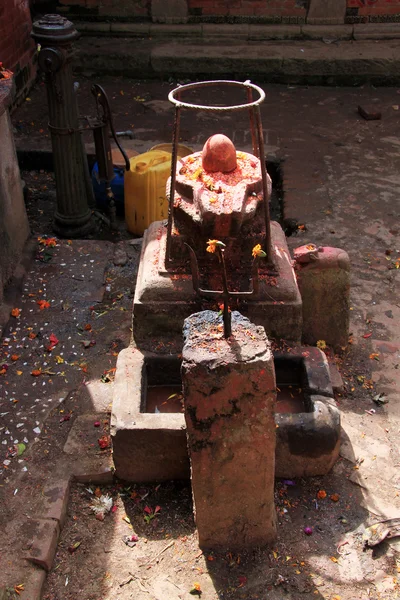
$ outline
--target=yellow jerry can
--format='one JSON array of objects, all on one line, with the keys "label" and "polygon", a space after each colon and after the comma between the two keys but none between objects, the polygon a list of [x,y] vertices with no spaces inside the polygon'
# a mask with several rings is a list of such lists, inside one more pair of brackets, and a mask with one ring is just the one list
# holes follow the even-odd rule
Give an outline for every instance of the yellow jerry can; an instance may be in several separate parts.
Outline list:
[{"label": "yellow jerry can", "polygon": [[166,198],[166,182],[170,175],[171,163],[171,153],[160,150],[152,150],[130,159],[130,170],[124,173],[124,191],[125,219],[128,231],[136,235],[142,235],[145,229],[154,221],[166,219],[168,215],[168,204]]}]

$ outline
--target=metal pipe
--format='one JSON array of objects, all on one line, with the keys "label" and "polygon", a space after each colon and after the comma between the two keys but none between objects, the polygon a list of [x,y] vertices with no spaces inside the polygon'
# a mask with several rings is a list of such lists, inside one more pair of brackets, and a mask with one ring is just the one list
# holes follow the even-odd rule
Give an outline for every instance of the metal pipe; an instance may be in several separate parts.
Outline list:
[{"label": "metal pipe", "polygon": [[33,23],[32,38],[42,46],[38,58],[39,66],[45,73],[49,115],[49,127],[51,135],[57,191],[57,206],[54,218],[54,229],[57,234],[64,237],[84,237],[94,229],[86,185],[87,160],[84,154],[80,128],[78,110],[71,65],[72,51],[72,42],[78,37],[78,33],[71,22],[59,15],[46,15]]}]

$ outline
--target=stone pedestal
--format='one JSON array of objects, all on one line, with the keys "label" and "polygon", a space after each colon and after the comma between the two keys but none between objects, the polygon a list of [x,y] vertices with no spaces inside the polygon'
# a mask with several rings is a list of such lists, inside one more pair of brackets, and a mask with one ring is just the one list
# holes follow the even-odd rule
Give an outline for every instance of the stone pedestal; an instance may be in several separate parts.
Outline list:
[{"label": "stone pedestal", "polygon": [[[141,348],[146,346],[150,338],[158,339],[162,336],[179,340],[181,335],[184,319],[189,315],[207,308],[214,308],[218,303],[200,298],[194,293],[191,273],[169,270],[165,263],[166,225],[162,222],[153,222],[145,232],[134,298],[134,336],[136,344]],[[302,328],[302,316],[301,299],[284,233],[278,223],[271,221],[271,234],[274,262],[277,272],[277,276],[271,277],[259,267],[259,293],[253,297],[238,302],[238,310],[256,324],[264,327],[269,337],[285,339],[296,342],[300,341]],[[229,278],[233,273],[233,283],[236,271],[229,271]]]},{"label": "stone pedestal", "polygon": [[255,547],[271,543],[276,537],[276,522],[274,502],[275,433],[274,407],[276,398],[275,372],[272,353],[264,328],[253,324],[238,312],[232,313],[232,335],[227,341],[223,335],[222,319],[216,312],[204,311],[190,316],[185,320],[182,376],[187,434],[196,522],[200,548],[232,550]]},{"label": "stone pedestal", "polygon": [[294,252],[295,264],[298,283],[302,299],[303,317],[303,343],[314,345],[320,340],[324,340],[327,344],[337,351],[347,346],[349,333],[350,270],[350,262],[348,254],[342,249],[330,247],[317,247],[311,244],[297,248]]}]

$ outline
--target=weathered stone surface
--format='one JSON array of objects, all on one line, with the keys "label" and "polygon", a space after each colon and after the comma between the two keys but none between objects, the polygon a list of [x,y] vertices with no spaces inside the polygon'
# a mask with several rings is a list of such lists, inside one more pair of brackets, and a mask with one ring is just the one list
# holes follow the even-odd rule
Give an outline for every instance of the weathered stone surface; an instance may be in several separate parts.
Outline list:
[{"label": "weathered stone surface", "polygon": [[182,375],[188,443],[191,466],[192,485],[200,547],[232,549],[247,548],[270,543],[276,538],[275,509],[274,505],[275,435],[274,406],[276,398],[275,374],[272,353],[263,328],[256,326],[237,312],[232,313],[232,335],[227,341],[223,335],[221,316],[210,310],[189,316],[185,321]]},{"label": "weathered stone surface", "polygon": [[48,572],[50,571],[53,561],[57,546],[60,529],[58,522],[51,519],[39,519],[30,522],[30,528],[29,532],[31,539],[31,543],[29,551],[25,558],[30,561],[42,567]]},{"label": "weathered stone surface", "polygon": [[335,20],[343,23],[346,12],[346,0],[336,0],[333,2],[328,2],[325,0],[311,0],[308,10],[307,17],[307,22],[312,22],[329,23]]},{"label": "weathered stone surface", "polygon": [[166,3],[165,0],[151,0],[151,13],[153,22],[170,23],[183,23],[187,21],[188,11],[187,0],[170,0]]},{"label": "weathered stone surface", "polygon": [[186,442],[184,417],[182,413],[145,413],[143,403],[145,397],[148,377],[152,378],[152,372],[166,379],[157,379],[162,384],[171,384],[171,377],[175,362],[178,366],[178,374],[180,361],[177,357],[163,356],[150,353],[143,353],[132,346],[119,353],[114,385],[114,394],[111,421],[111,434],[113,442],[113,457],[117,477],[130,481],[158,481],[176,479],[186,479],[189,475],[189,465]]},{"label": "weathered stone surface", "polygon": [[52,519],[58,522],[61,530],[63,527],[65,522],[68,504],[70,487],[70,478],[55,482],[51,485],[46,486],[43,492],[44,504],[44,515],[46,519]]},{"label": "weathered stone surface", "polygon": [[358,108],[358,113],[366,120],[380,120],[382,117],[382,113],[379,111],[374,107],[366,107],[359,105]]},{"label": "weathered stone surface", "polygon": [[12,80],[2,79],[0,83],[0,131],[1,149],[0,172],[0,238],[1,242],[0,265],[0,303],[3,299],[3,288],[12,276],[21,256],[23,247],[29,234],[29,226],[24,201],[19,168],[15,148],[11,123],[8,111],[8,104],[11,100],[11,92]]},{"label": "weathered stone surface", "polygon": [[318,340],[323,340],[337,351],[348,345],[349,328],[350,263],[348,253],[338,248],[324,247],[316,248],[312,244],[297,248],[294,252],[296,267],[297,279],[303,303],[303,342],[310,344],[316,344]]},{"label": "weathered stone surface", "polygon": [[329,361],[329,370],[332,387],[333,391],[340,394],[344,392],[344,383],[341,375],[336,364],[333,360]]},{"label": "weathered stone surface", "polygon": [[113,260],[114,265],[119,266],[123,266],[127,263],[128,259],[127,253],[124,247],[124,244],[117,244],[115,247],[114,251]]},{"label": "weathered stone surface", "polygon": [[[164,262],[166,234],[166,227],[160,222],[154,222],[145,232],[134,300],[134,335],[136,343],[141,347],[153,336],[158,338],[162,335],[179,339],[182,329],[184,319],[191,314],[209,306],[209,302],[198,298],[194,292],[190,275],[176,276],[168,272]],[[274,260],[278,275],[271,283],[268,277],[260,277],[259,293],[239,305],[239,310],[248,316],[252,322],[265,328],[268,336],[299,341],[301,336],[302,319],[301,299],[292,266],[292,262],[283,231],[278,223],[271,221],[271,238],[274,251]]]},{"label": "weathered stone surface", "polygon": [[334,400],[323,396],[313,395],[311,399],[311,411],[297,414],[275,414],[277,428],[276,457],[276,477],[298,477],[324,475],[329,472],[338,458],[340,446],[340,413]]},{"label": "weathered stone surface", "polygon": [[303,25],[301,28],[301,32],[304,37],[308,39],[320,40],[324,39],[328,41],[329,40],[335,41],[340,40],[349,40],[352,38],[353,30],[353,25]]},{"label": "weathered stone surface", "polygon": [[73,473],[75,480],[82,482],[89,482],[101,484],[110,483],[113,479],[114,470],[112,458],[111,449],[105,449],[99,453],[98,439],[104,433],[93,425],[97,421],[108,422],[109,416],[107,413],[97,413],[95,414],[87,414],[79,416],[75,421],[71,429],[63,449],[64,453],[74,457],[79,456],[79,460],[74,462]]}]

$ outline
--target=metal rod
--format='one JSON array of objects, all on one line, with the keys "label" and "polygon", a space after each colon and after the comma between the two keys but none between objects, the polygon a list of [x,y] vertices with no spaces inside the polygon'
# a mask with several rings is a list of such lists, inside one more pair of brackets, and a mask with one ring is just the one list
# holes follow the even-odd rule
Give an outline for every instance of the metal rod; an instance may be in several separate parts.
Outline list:
[{"label": "metal rod", "polygon": [[172,234],[173,214],[173,208],[175,196],[176,172],[178,153],[178,146],[180,122],[180,116],[181,108],[177,103],[175,111],[174,125],[172,147],[171,171],[170,182],[170,191],[169,195],[168,216],[167,235],[166,246],[166,264],[168,264],[170,260],[171,238]]},{"label": "metal rod", "polygon": [[272,256],[271,233],[270,217],[268,191],[267,176],[265,157],[263,134],[261,119],[261,115],[259,106],[255,106],[254,109],[258,138],[258,143],[260,155],[259,156],[262,177],[263,195],[264,210],[265,228],[265,245],[266,259],[268,266],[273,267]]},{"label": "metal rod", "polygon": [[221,247],[217,247],[218,256],[221,264],[222,275],[223,291],[223,313],[224,335],[226,339],[230,337],[232,333],[231,320],[231,314],[229,310],[229,294],[227,278],[225,261],[224,256],[224,251]]},{"label": "metal rod", "polygon": [[[256,134],[254,119],[254,115],[252,107],[249,108],[250,129],[251,133],[252,143],[253,154],[259,159],[259,150],[257,145]],[[253,97],[252,88],[248,86],[247,89],[247,100],[249,104],[253,104]],[[251,82],[246,80],[245,85]]]},{"label": "metal rod", "polygon": [[[184,102],[180,101],[180,94],[189,90],[198,89],[204,87],[208,87],[217,85],[225,85],[239,87],[250,87],[259,94],[259,98],[252,103],[252,107],[261,104],[265,98],[265,92],[259,87],[249,82],[244,83],[235,81],[225,80],[216,80],[212,81],[208,81],[198,82],[182,85],[169,93],[168,98],[170,102],[181,107],[193,110],[197,110],[199,109],[207,111],[223,112],[226,111],[238,111],[250,109],[250,105],[247,103],[241,105],[225,106],[209,106]],[[175,97],[175,93],[179,96],[177,100]]]}]

